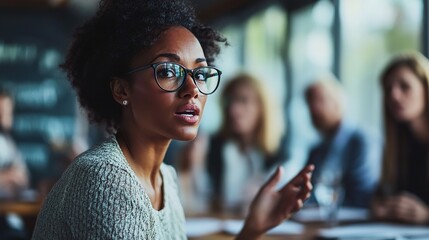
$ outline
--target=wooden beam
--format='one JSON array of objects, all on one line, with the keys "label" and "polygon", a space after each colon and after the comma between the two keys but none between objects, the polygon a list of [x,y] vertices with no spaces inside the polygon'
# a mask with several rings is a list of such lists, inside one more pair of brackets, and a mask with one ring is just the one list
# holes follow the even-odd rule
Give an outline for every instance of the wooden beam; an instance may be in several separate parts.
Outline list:
[{"label": "wooden beam", "polygon": [[256,3],[261,1],[259,0],[219,0],[218,2],[198,11],[197,14],[199,19],[203,22],[211,22],[221,17],[234,14],[234,13],[247,8],[251,5],[255,4]]},{"label": "wooden beam", "polygon": [[283,0],[281,1],[285,8],[288,12],[292,12],[300,9],[307,6],[312,4],[318,1],[319,0],[298,0],[300,1],[294,0]]}]

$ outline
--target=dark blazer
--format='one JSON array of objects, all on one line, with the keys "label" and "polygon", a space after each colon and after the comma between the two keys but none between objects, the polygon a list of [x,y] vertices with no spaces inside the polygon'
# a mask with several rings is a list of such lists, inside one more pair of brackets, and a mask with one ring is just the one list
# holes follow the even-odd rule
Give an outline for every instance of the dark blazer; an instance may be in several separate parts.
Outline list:
[{"label": "dark blazer", "polygon": [[[340,181],[344,192],[344,201],[342,205],[358,207],[367,207],[378,183],[381,160],[381,144],[374,141],[367,136],[364,132],[343,122],[335,134],[336,135],[324,139],[310,151],[307,164],[314,164],[316,168],[312,176],[312,182],[315,187],[322,174],[331,174],[340,172],[341,177]],[[309,204],[316,201],[313,193],[309,201]],[[373,166],[377,166],[376,170]]]}]

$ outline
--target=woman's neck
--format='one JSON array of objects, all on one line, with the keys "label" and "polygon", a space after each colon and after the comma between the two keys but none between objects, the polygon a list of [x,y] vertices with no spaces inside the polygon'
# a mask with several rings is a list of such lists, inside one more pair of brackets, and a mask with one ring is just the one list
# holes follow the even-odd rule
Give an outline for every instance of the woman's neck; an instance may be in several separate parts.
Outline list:
[{"label": "woman's neck", "polygon": [[141,133],[126,127],[122,127],[118,129],[117,139],[127,161],[139,179],[150,185],[154,186],[158,185],[157,182],[160,178],[160,167],[163,161],[165,154],[172,139],[157,139],[153,137],[141,135]]},{"label": "woman's neck", "polygon": [[244,135],[238,136],[237,139],[238,144],[241,150],[241,151],[245,152],[249,149],[251,149],[254,145],[255,144],[254,139],[254,134],[246,134]]},{"label": "woman's neck", "polygon": [[429,142],[429,122],[428,124],[426,115],[422,115],[422,116],[411,122],[409,125],[412,135],[418,140],[424,142]]}]

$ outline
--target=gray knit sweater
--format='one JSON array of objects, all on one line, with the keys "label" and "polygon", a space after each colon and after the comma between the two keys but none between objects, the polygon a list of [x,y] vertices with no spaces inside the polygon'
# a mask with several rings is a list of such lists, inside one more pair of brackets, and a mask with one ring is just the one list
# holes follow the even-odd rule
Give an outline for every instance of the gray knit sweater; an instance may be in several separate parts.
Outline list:
[{"label": "gray knit sweater", "polygon": [[35,240],[103,239],[186,239],[184,228],[185,219],[182,207],[179,200],[175,173],[172,167],[162,164],[161,171],[163,181],[164,201],[164,208],[159,211],[153,209],[149,198],[136,176],[128,164],[115,138],[113,137],[80,155],[66,171],[51,191],[46,199],[38,218],[33,236]]}]

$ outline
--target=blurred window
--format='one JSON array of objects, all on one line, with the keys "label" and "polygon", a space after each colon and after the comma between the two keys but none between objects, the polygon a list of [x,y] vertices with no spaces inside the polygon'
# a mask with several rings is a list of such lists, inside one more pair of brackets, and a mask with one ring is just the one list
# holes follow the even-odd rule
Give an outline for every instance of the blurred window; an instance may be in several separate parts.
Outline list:
[{"label": "blurred window", "polygon": [[[240,71],[248,71],[255,74],[268,83],[268,88],[283,104],[289,96],[288,115],[290,123],[288,130],[290,141],[289,150],[291,169],[298,169],[305,162],[309,148],[317,141],[318,136],[311,123],[303,94],[306,87],[313,81],[315,76],[333,70],[334,60],[333,30],[334,24],[334,3],[329,0],[320,0],[303,8],[287,13],[282,7],[275,5],[268,7],[238,23],[232,23],[220,29],[232,45],[224,49],[216,64],[224,71],[223,82]],[[379,76],[382,69],[393,54],[406,50],[419,50],[421,45],[422,14],[423,4],[421,0],[349,0],[338,1],[340,13],[340,57],[339,62],[340,74],[339,78],[344,84],[348,98],[346,115],[361,127],[378,135],[382,129],[381,114],[381,94],[379,84]],[[203,122],[203,126],[211,132],[216,130],[221,119],[218,102],[218,93],[209,100],[208,104],[213,106],[207,108]],[[284,59],[286,54],[290,69],[288,69]]]},{"label": "blurred window", "polygon": [[291,92],[288,114],[290,121],[290,125],[288,129],[290,140],[289,150],[291,159],[289,168],[295,171],[301,167],[306,161],[309,148],[317,139],[317,135],[312,125],[304,97],[305,88],[312,82],[317,75],[332,71],[333,63],[333,41],[331,32],[334,16],[334,8],[332,1],[322,0],[314,4],[298,10],[290,14],[290,41],[288,58],[290,62],[291,70]]},{"label": "blurred window", "polygon": [[222,53],[217,60],[216,64],[223,72],[221,84],[216,93],[208,98],[207,105],[202,122],[202,127],[209,132],[213,132],[217,130],[221,121],[219,104],[217,104],[225,82],[238,73],[244,71],[253,74],[263,81],[267,88],[278,101],[284,103],[286,96],[286,74],[284,58],[284,48],[286,41],[286,33],[287,17],[286,13],[281,6],[272,5],[244,20],[219,29],[228,40],[230,46],[223,49]]}]

